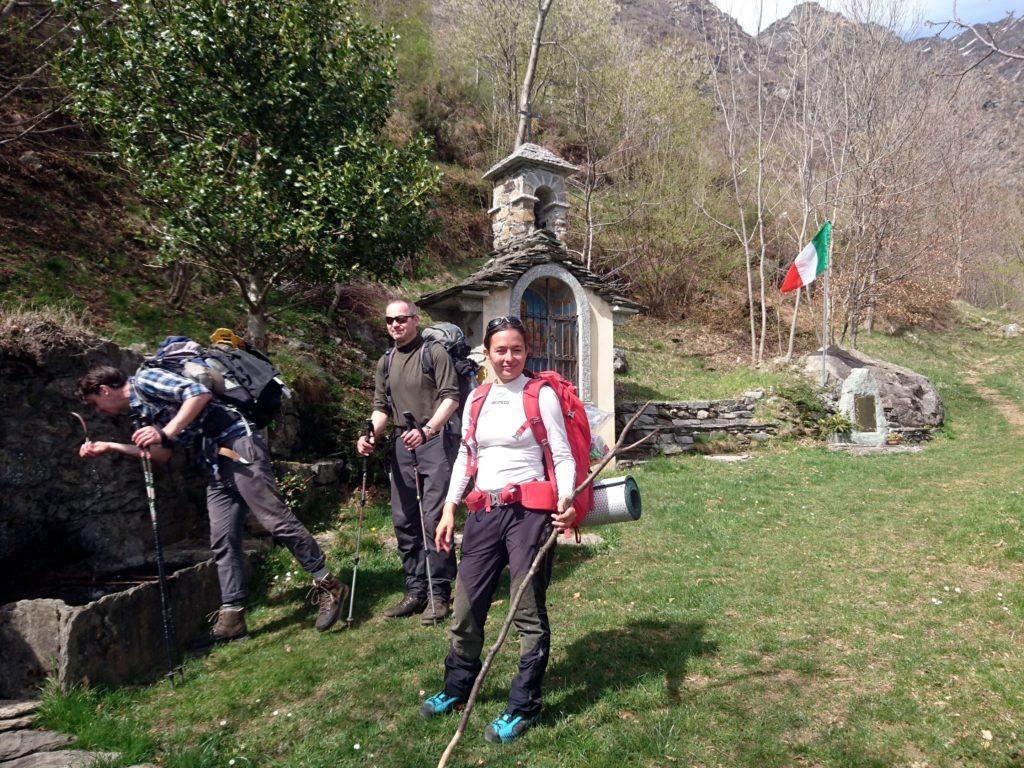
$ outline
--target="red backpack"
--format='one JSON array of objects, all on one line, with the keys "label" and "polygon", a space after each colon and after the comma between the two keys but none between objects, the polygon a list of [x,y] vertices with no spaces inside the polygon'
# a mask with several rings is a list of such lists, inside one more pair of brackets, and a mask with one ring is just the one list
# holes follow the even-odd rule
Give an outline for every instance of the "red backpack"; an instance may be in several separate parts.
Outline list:
[{"label": "red backpack", "polygon": [[[554,371],[545,371],[537,373],[526,372],[530,378],[523,392],[523,403],[527,419],[517,432],[518,437],[529,428],[543,451],[546,479],[554,489],[553,497],[557,500],[557,492],[553,458],[539,407],[539,394],[542,387],[549,386],[557,396],[564,419],[569,447],[576,466],[575,483],[576,488],[587,478],[589,472],[591,441],[591,432],[584,405],[578,396],[574,385]],[[468,455],[466,475],[475,479],[478,462],[475,435],[477,422],[492,383],[485,383],[474,390],[470,397],[470,415],[463,441],[467,448]],[[578,526],[593,506],[592,487],[588,486],[574,500],[573,505],[577,513],[572,527]]]}]

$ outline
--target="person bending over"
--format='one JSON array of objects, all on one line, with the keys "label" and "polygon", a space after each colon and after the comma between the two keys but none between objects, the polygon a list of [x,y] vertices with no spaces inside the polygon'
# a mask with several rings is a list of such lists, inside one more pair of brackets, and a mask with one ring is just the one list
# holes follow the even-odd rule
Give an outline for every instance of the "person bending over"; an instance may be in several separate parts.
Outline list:
[{"label": "person bending over", "polygon": [[138,457],[146,450],[155,461],[168,462],[175,446],[194,444],[198,462],[208,475],[207,500],[211,540],[220,586],[222,603],[210,633],[215,641],[237,640],[248,635],[243,608],[248,594],[242,542],[246,506],[275,540],[284,544],[313,579],[312,595],[319,609],[315,625],[320,632],[329,629],[336,621],[348,588],[327,570],[325,555],[310,533],[290,511],[278,491],[265,441],[241,415],[217,403],[206,388],[191,380],[162,369],[144,368],[131,377],[111,366],[99,366],[77,380],[78,398],[102,414],[131,414],[139,425],[128,443],[87,441],[80,447],[80,457],[90,459],[110,453]]}]

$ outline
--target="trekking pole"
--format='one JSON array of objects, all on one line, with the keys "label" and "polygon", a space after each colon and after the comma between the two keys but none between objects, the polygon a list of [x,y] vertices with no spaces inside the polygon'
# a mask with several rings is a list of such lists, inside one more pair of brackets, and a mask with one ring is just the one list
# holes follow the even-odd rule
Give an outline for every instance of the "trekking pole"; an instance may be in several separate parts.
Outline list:
[{"label": "trekking pole", "polygon": [[[544,560],[556,543],[560,530],[554,529],[538,551],[528,571],[510,602],[507,615],[495,643],[490,649],[475,680],[455,733],[438,763],[438,768],[444,768],[464,732],[481,686],[492,665],[494,659],[504,642],[514,621],[516,613],[522,598]],[[651,405],[649,400],[632,418],[621,431],[619,439],[611,450],[596,467],[591,470],[587,477],[569,496],[570,503],[595,480],[613,458],[634,449],[658,434],[659,430],[654,430],[628,446],[622,447],[626,436],[640,416]]]},{"label": "trekking pole", "polygon": [[[174,685],[175,666],[174,664],[173,649],[176,643],[167,585],[166,573],[155,501],[155,488],[150,451],[146,448],[140,448],[140,459],[142,464],[146,486],[149,511],[154,537],[155,544],[162,619],[166,652],[168,664],[168,679],[173,689]],[[136,430],[140,428],[140,424],[137,420],[135,424]]]},{"label": "trekking pole", "polygon": [[[350,629],[353,621],[353,613],[357,574],[359,563],[361,537],[366,499],[366,492],[368,459],[365,455],[362,460],[362,476],[360,498],[358,508],[358,524],[350,593],[350,602],[347,620],[347,624]],[[366,420],[365,436],[368,440],[372,438],[373,428],[372,421]]]},{"label": "trekking pole", "polygon": [[[431,609],[432,624],[436,626],[436,615],[432,574],[429,556],[430,549],[426,531],[425,518],[423,508],[421,486],[418,461],[416,450],[412,450],[415,478],[417,501],[421,523],[426,571],[428,583],[430,609]],[[424,432],[416,423],[412,413],[407,411],[402,413],[406,421],[407,429],[419,431],[422,436]]]}]

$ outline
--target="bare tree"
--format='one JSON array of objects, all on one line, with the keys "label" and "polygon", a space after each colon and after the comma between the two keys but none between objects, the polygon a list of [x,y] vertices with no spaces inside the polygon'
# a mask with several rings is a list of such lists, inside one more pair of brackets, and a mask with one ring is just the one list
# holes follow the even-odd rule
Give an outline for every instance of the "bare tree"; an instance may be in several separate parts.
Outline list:
[{"label": "bare tree", "polygon": [[[790,103],[791,115],[782,143],[788,165],[794,170],[789,202],[783,216],[789,227],[791,253],[796,254],[811,237],[812,231],[821,223],[825,192],[835,184],[823,184],[816,176],[817,159],[828,142],[822,131],[830,132],[834,119],[832,93],[822,87],[821,79],[831,53],[828,41],[837,39],[829,34],[830,28],[817,16],[806,11],[806,5],[803,13],[794,12],[793,29],[788,40],[786,58],[794,72],[795,96]],[[796,293],[785,356],[788,361],[793,356],[802,293],[810,294],[809,287]],[[823,168],[826,175],[834,172],[827,165]]]},{"label": "bare tree", "polygon": [[[1002,45],[997,39],[993,29],[994,25],[987,25],[983,31],[979,25],[964,22],[959,16],[957,6],[957,1],[953,0],[953,24],[962,30],[969,31],[977,42],[989,50],[983,59],[995,55],[1017,60],[1024,61],[1024,51],[1018,50],[1012,50]],[[1013,15],[1011,11],[1005,18],[1007,22],[1012,21]]]},{"label": "bare tree", "polygon": [[69,101],[60,86],[53,70],[54,56],[67,45],[71,32],[69,23],[62,17],[53,3],[34,0],[9,0],[0,6],[0,147],[18,142],[32,147],[42,135],[78,129],[78,125],[61,111]]},{"label": "bare tree", "polygon": [[552,4],[553,0],[538,0],[536,23],[531,43],[519,101],[519,120],[515,143],[516,149],[526,141],[532,119],[531,102],[538,60],[542,43],[542,36],[546,20]]},{"label": "bare tree", "polygon": [[928,212],[934,205],[928,193],[941,171],[940,154],[925,139],[940,101],[940,78],[901,40],[916,23],[902,0],[852,0],[845,12],[854,20],[842,42],[842,67],[832,88],[841,89],[848,101],[845,152],[848,163],[837,191],[837,213],[844,219],[841,256],[833,264],[837,326],[840,338],[855,346],[862,325],[872,326],[875,310],[889,286],[909,280],[933,245],[924,237]]},{"label": "bare tree", "polygon": [[773,58],[778,40],[775,27],[760,30],[764,4],[759,0],[758,33],[745,47],[738,26],[705,40],[709,77],[724,134],[726,162],[735,212],[730,220],[711,216],[735,236],[744,253],[750,334],[750,357],[752,365],[759,365],[764,359],[768,317],[768,252],[771,234],[767,223],[780,203],[779,187],[783,182],[780,165],[773,160],[779,133],[793,90],[792,71],[788,82],[778,82],[773,71]]}]

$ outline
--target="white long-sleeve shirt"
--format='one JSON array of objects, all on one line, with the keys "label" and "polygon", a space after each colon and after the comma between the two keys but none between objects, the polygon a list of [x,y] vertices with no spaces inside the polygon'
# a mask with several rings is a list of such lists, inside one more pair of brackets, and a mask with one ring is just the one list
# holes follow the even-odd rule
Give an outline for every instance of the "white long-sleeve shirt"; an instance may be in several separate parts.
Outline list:
[{"label": "white long-sleeve shirt", "polygon": [[[523,400],[523,390],[529,380],[524,374],[506,384],[493,382],[480,411],[475,437],[478,444],[478,467],[475,486],[484,491],[498,491],[511,483],[517,484],[545,478],[543,451],[528,425],[517,438],[517,433],[527,420]],[[554,464],[559,497],[569,496],[575,487],[575,465],[567,439],[564,420],[557,397],[549,386],[540,388],[538,401],[541,418],[546,429]],[[458,504],[465,492],[470,479],[466,477],[467,447],[462,443],[453,470],[446,501]],[[462,421],[464,438],[470,419],[471,400],[466,402]]]}]

